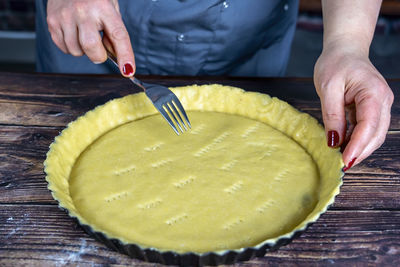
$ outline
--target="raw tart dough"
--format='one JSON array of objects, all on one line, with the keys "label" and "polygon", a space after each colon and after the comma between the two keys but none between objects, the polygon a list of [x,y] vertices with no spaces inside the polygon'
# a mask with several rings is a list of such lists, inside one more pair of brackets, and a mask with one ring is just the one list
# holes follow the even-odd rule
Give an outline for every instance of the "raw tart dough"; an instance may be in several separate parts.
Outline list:
[{"label": "raw tart dough", "polygon": [[340,188],[343,164],[340,153],[326,146],[324,132],[320,125],[308,115],[297,111],[285,102],[262,94],[245,92],[239,89],[217,85],[180,87],[174,90],[188,111],[193,128],[181,136],[177,136],[141,93],[112,101],[90,112],[69,125],[52,146],[45,164],[49,187],[62,206],[68,209],[71,215],[98,231],[127,243],[133,243],[145,247],[153,247],[162,251],[197,252],[221,251],[256,246],[265,242],[273,242],[305,227],[308,222],[316,220],[332,201]]}]

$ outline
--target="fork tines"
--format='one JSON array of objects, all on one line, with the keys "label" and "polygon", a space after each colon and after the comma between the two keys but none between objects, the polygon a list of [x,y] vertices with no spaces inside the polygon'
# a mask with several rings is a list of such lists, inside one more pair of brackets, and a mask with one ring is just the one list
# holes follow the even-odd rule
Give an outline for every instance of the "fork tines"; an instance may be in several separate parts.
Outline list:
[{"label": "fork tines", "polygon": [[[159,111],[173,129],[177,135],[179,135],[190,128],[191,128],[191,125],[187,115],[183,107],[180,102],[176,96],[174,96],[172,100],[164,104]],[[182,119],[182,115],[184,117],[185,121]],[[172,116],[173,120],[171,118]],[[178,128],[176,126],[177,124]],[[178,129],[179,127],[180,131]]]}]

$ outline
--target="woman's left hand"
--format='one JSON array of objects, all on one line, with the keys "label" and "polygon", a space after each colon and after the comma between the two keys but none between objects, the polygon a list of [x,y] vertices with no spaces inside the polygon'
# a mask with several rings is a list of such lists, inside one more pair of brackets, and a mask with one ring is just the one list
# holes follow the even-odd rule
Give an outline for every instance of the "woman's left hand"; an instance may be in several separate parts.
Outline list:
[{"label": "woman's left hand", "polygon": [[[344,171],[365,159],[383,144],[390,124],[390,112],[394,97],[392,92],[384,78],[369,61],[368,55],[355,48],[334,44],[325,46],[315,66],[314,73],[314,83],[321,101],[321,105],[328,145],[332,147],[345,146],[343,153],[343,160],[346,166]],[[347,128],[346,114],[349,124]]]}]

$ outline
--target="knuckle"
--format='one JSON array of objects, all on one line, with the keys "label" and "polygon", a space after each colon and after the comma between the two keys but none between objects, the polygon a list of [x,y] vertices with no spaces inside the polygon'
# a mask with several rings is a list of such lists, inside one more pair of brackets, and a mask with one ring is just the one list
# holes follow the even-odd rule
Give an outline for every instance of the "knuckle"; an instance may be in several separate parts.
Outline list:
[{"label": "knuckle", "polygon": [[339,87],[340,89],[340,80],[333,76],[334,77],[327,78],[322,81],[320,86],[322,91],[324,92],[334,90],[338,90]]},{"label": "knuckle", "polygon": [[128,37],[128,33],[125,27],[121,26],[120,27],[114,28],[111,33],[113,39],[121,41],[122,40],[126,40]]},{"label": "knuckle", "polygon": [[339,114],[330,112],[324,112],[324,116],[325,120],[332,121],[338,121],[342,119],[342,118]]},{"label": "knuckle", "polygon": [[71,10],[69,8],[65,8],[65,7],[61,9],[60,12],[60,18],[64,21],[69,21],[71,18]]},{"label": "knuckle", "polygon": [[75,2],[73,6],[73,9],[78,18],[83,19],[85,19],[87,16],[89,9],[89,8],[88,4],[84,1],[77,1],[79,2]]},{"label": "knuckle", "polygon": [[98,43],[96,39],[97,38],[89,37],[91,38],[87,38],[82,41],[82,47],[86,52],[86,50],[91,51],[95,50],[98,45]]},{"label": "knuckle", "polygon": [[392,90],[389,89],[387,93],[387,100],[390,106],[391,105],[392,105],[394,101],[394,95],[392,91]]},{"label": "knuckle", "polygon": [[56,17],[52,16],[49,15],[46,20],[48,25],[50,29],[55,29],[57,27],[58,23],[58,21]]},{"label": "knuckle", "polygon": [[73,8],[76,12],[77,11],[85,10],[87,6],[87,3],[83,1],[75,1],[73,4]]},{"label": "knuckle", "polygon": [[97,12],[108,12],[112,7],[110,6],[111,4],[109,0],[98,0],[93,3],[93,5],[94,5]]},{"label": "knuckle", "polygon": [[387,84],[385,84],[381,82],[377,82],[374,87],[374,91],[378,96],[382,97],[382,96],[387,94],[388,89],[386,85]]},{"label": "knuckle", "polygon": [[364,106],[368,106],[370,110],[378,110],[381,105],[381,97],[383,97],[375,93],[371,93],[367,91],[363,92],[363,93],[356,97],[356,103],[360,103],[359,104],[363,103]]},{"label": "knuckle", "polygon": [[322,90],[326,90],[332,87],[332,83],[330,79],[323,79],[323,81],[321,83],[320,87]]}]

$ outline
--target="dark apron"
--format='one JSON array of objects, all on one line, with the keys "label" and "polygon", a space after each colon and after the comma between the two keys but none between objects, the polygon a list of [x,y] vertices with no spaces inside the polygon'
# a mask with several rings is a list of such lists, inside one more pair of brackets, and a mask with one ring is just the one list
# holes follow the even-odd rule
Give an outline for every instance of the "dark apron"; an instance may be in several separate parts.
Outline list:
[{"label": "dark apron", "polygon": [[[289,56],[297,18],[298,0],[200,0],[119,0],[120,10],[131,39],[134,51],[138,74],[179,75],[221,75],[244,76],[280,76],[284,75]],[[67,55],[57,48],[51,39],[46,22],[46,8],[47,0],[36,0],[37,66],[38,72],[85,73],[105,73],[116,72],[107,64],[94,65],[86,56],[78,57]]]}]

